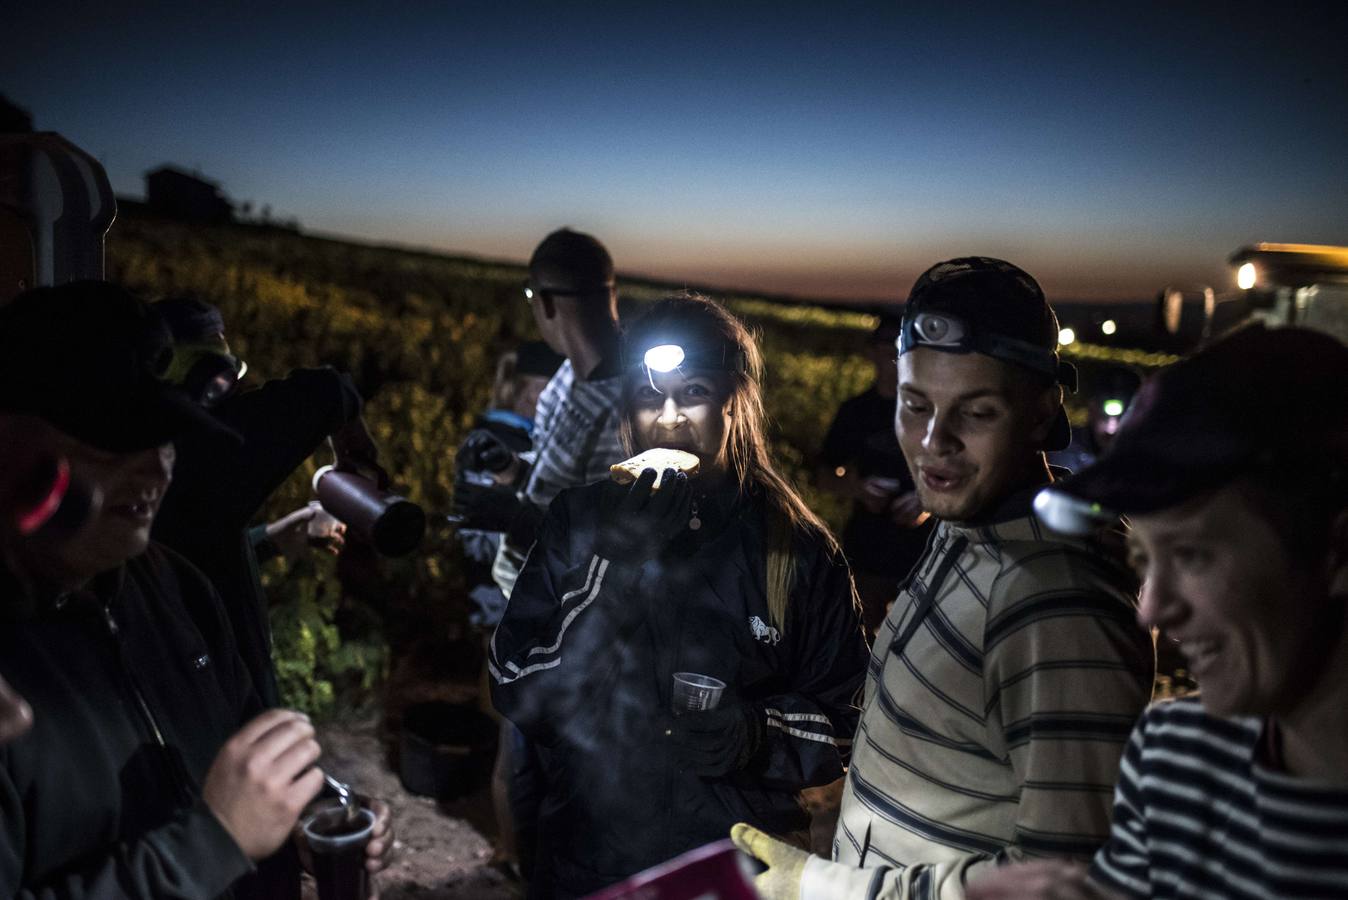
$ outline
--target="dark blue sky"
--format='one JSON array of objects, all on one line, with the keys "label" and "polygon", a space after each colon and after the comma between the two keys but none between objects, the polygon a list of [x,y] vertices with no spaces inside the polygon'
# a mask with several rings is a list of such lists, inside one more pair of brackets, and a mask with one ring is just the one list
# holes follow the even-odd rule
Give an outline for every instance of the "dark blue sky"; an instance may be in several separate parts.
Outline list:
[{"label": "dark blue sky", "polygon": [[1053,298],[1148,297],[1167,281],[1227,282],[1226,255],[1252,239],[1348,244],[1348,4],[1055,4],[459,3],[139,5],[47,2],[7,5],[13,31],[0,64],[0,90],[33,112],[39,128],[60,131],[102,159],[119,193],[140,194],[143,172],[165,161],[198,168],[233,196],[299,218],[306,229],[523,260],[543,233],[564,223],[595,232],[609,244],[621,271],[806,295],[897,298],[928,263],[969,252],[1005,256],[1037,274]]}]

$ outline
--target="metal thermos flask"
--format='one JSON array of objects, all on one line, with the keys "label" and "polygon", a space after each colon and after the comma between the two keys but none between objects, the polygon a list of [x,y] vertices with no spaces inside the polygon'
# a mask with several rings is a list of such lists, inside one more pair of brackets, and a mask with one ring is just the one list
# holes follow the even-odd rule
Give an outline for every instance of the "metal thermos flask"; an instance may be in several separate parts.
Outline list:
[{"label": "metal thermos flask", "polygon": [[420,543],[426,527],[426,516],[421,508],[405,498],[379,489],[371,480],[355,474],[336,471],[331,465],[318,469],[313,478],[313,490],[325,510],[340,520],[374,546],[379,553],[388,556],[399,556],[412,552]]}]

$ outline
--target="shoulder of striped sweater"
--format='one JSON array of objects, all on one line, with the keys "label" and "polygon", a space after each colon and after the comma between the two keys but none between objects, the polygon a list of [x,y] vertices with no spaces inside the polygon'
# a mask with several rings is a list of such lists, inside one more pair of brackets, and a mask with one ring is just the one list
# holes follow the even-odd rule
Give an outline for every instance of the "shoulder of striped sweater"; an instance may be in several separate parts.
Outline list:
[{"label": "shoulder of striped sweater", "polygon": [[1135,574],[1120,560],[1102,552],[1090,542],[1055,537],[1046,539],[1005,542],[999,548],[997,573],[992,583],[990,609],[1003,608],[1029,597],[1044,594],[1087,594],[1114,598],[1131,609],[1135,606],[1139,584]]},{"label": "shoulder of striped sweater", "polygon": [[1137,726],[1148,741],[1165,741],[1173,737],[1179,737],[1199,732],[1222,739],[1239,742],[1257,738],[1262,731],[1264,723],[1262,718],[1255,716],[1224,717],[1212,715],[1205,710],[1199,696],[1193,695],[1176,699],[1155,702],[1146,709]]}]

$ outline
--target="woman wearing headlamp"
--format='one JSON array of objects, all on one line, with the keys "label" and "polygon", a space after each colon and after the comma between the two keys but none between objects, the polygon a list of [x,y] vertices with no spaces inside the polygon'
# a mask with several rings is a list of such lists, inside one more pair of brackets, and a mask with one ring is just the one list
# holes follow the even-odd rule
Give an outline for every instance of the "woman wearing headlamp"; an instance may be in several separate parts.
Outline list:
[{"label": "woman wearing headlamp", "polygon": [[[625,337],[624,435],[630,449],[675,448],[697,455],[701,468],[692,478],[667,470],[655,490],[656,473],[648,469],[630,488],[605,481],[564,493],[554,502],[494,639],[490,664],[496,706],[539,742],[548,784],[534,897],[577,897],[726,834],[742,818],[778,834],[803,831],[809,823],[795,796],[800,789],[840,778],[857,718],[851,701],[862,682],[867,657],[849,573],[831,534],[773,467],[767,452],[758,349],[745,327],[719,305],[690,294],[657,302]],[[694,672],[715,677],[729,685],[718,707],[708,711],[669,716],[674,672]]]}]

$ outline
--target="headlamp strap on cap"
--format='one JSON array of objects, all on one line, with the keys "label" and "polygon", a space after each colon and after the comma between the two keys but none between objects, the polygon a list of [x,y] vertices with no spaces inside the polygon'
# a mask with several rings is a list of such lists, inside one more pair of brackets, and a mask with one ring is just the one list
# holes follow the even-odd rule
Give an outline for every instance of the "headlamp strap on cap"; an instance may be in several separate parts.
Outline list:
[{"label": "headlamp strap on cap", "polygon": [[994,333],[980,333],[959,317],[942,313],[920,312],[904,319],[898,343],[900,356],[922,345],[949,352],[962,353],[976,352],[1018,365],[1044,375],[1072,391],[1077,387],[1076,369],[1071,363],[1060,360],[1058,352],[1016,338]]}]

